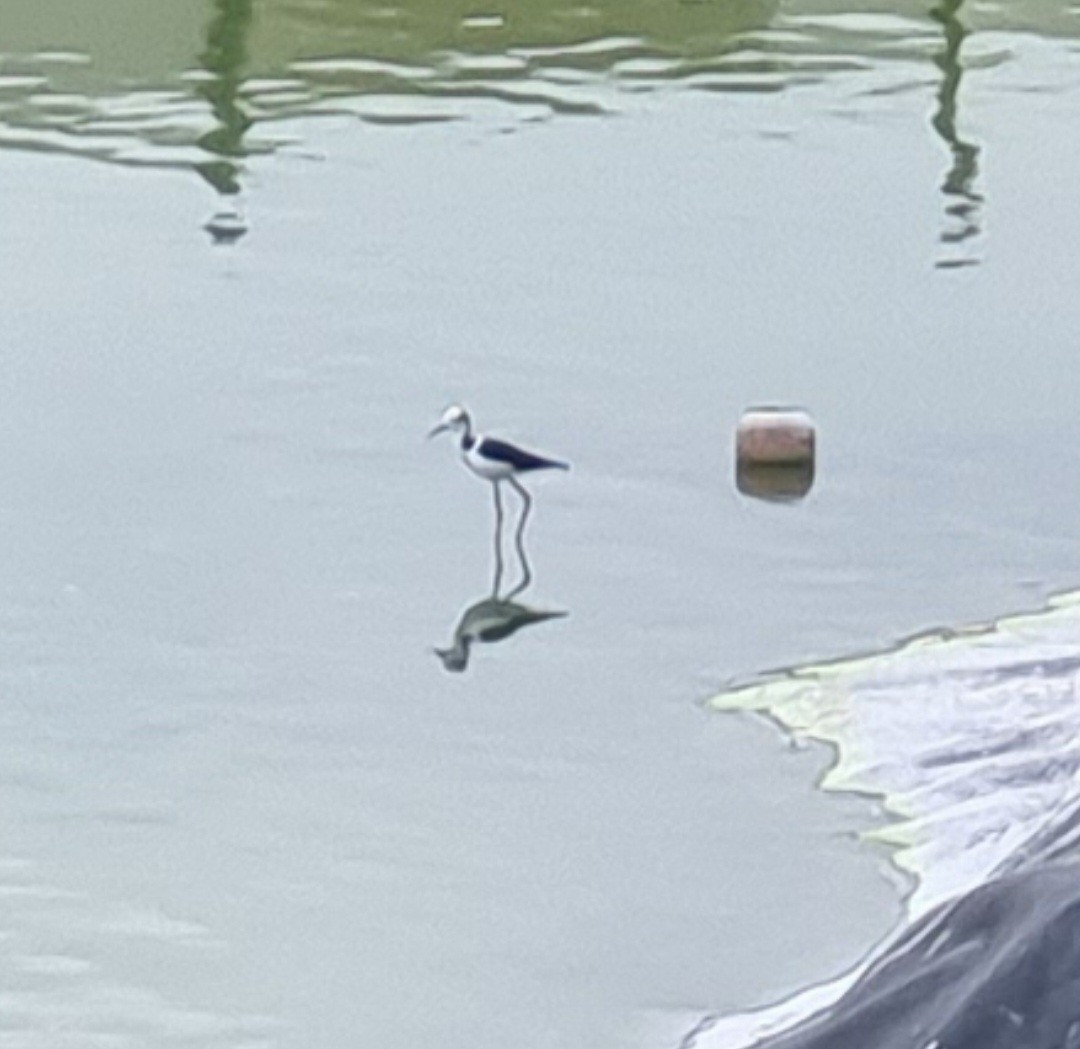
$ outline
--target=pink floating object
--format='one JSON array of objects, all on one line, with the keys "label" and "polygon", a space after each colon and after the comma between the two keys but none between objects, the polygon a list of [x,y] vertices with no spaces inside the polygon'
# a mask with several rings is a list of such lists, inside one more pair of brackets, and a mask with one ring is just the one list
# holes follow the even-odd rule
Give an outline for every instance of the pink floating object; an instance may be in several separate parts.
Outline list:
[{"label": "pink floating object", "polygon": [[779,501],[795,500],[804,497],[813,485],[816,443],[815,427],[809,415],[800,409],[760,407],[747,410],[739,421],[736,437],[736,479],[739,490],[748,496]]}]

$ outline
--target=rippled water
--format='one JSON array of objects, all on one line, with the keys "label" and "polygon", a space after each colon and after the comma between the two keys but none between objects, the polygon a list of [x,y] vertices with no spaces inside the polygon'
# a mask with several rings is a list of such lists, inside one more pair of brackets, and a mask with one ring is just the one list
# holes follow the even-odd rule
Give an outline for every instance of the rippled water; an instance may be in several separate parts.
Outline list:
[{"label": "rippled water", "polygon": [[984,5],[893,3],[855,10],[837,3],[785,5],[748,0],[736,3],[512,4],[488,11],[469,3],[394,5],[233,0],[137,5],[101,0],[75,18],[56,1],[16,6],[5,15],[5,45],[0,60],[0,141],[10,146],[64,151],[126,163],[197,168],[222,193],[238,191],[244,157],[288,145],[292,138],[277,127],[287,117],[345,112],[372,122],[410,124],[432,120],[490,120],[505,128],[561,116],[605,116],[650,105],[650,97],[675,90],[728,93],[794,91],[828,82],[841,91],[835,102],[851,115],[885,111],[884,95],[936,89],[938,106],[932,125],[956,155],[946,190],[975,207],[978,145],[964,141],[956,125],[957,96],[964,70],[984,71],[1018,59],[1019,33],[1036,32],[1043,41],[1076,36],[1076,11],[1061,4]]},{"label": "rippled water", "polygon": [[[673,91],[739,94],[798,93],[828,86],[827,108],[848,119],[891,119],[908,107],[894,98],[915,93],[935,98],[930,124],[953,157],[941,187],[947,201],[940,266],[963,266],[977,262],[984,212],[978,145],[957,122],[963,76],[1023,64],[1019,90],[1058,91],[1072,84],[1071,62],[1040,60],[1040,48],[1076,37],[1078,17],[1072,8],[1045,2],[1020,5],[894,4],[854,11],[842,5],[694,2],[603,5],[516,4],[488,12],[471,4],[390,6],[371,3],[260,3],[244,0],[135,5],[101,0],[73,20],[59,2],[16,6],[5,15],[5,45],[0,57],[0,145],[68,153],[125,164],[194,169],[226,198],[241,193],[248,157],[303,145],[283,121],[315,115],[350,115],[371,123],[409,126],[430,121],[466,121],[508,130],[558,117],[606,117],[654,106]],[[247,229],[233,203],[209,230],[227,242]],[[798,121],[762,121],[759,133],[797,135]],[[1037,39],[1032,62],[1022,61]]]},{"label": "rippled water", "polygon": [[[916,790],[818,791],[826,747],[794,748],[760,719],[702,709],[729,682],[888,646],[910,633],[1029,609],[1080,579],[1071,450],[1080,438],[1073,397],[1080,218],[1073,204],[1078,13],[1067,5],[654,3],[489,5],[25,0],[0,12],[0,217],[6,260],[0,304],[0,536],[7,554],[0,598],[0,1045],[15,1047],[406,1045],[533,1048],[679,1045],[704,1016],[737,1015],[852,970],[915,905],[959,886],[952,860],[986,869],[982,851],[948,853],[949,834],[897,852],[896,836],[975,825],[934,817],[949,779],[935,764]],[[527,544],[536,578],[505,637],[492,637],[490,495],[424,434],[449,400],[466,400],[483,425],[573,461],[573,470],[539,486]],[[732,487],[730,434],[747,404],[804,404],[821,427],[815,491],[797,507],[746,502]],[[871,740],[887,759],[895,717],[920,710],[975,649],[936,643],[881,658],[885,688]],[[1026,638],[1005,627],[999,664],[1023,669]],[[794,677],[840,718],[823,671]],[[945,720],[952,756],[968,753],[970,723]],[[863,744],[820,730],[851,769]],[[1026,719],[1024,687],[990,689]]]}]

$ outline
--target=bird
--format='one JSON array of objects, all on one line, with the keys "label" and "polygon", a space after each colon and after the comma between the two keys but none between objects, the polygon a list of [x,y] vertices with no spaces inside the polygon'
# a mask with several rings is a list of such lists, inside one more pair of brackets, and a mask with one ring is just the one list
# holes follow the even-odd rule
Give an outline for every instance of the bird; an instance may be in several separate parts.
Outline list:
[{"label": "bird", "polygon": [[489,643],[507,639],[523,627],[548,620],[567,616],[565,611],[545,611],[533,609],[506,599],[492,597],[482,599],[465,610],[456,626],[453,641],[448,649],[433,649],[447,671],[463,672],[468,664],[471,646],[476,642]]},{"label": "bird", "polygon": [[531,581],[531,572],[524,551],[523,539],[525,524],[531,509],[532,501],[530,494],[519,479],[520,475],[547,469],[570,470],[569,463],[537,454],[503,440],[474,432],[472,419],[468,411],[460,405],[454,404],[446,409],[439,422],[429,433],[429,439],[445,432],[458,433],[461,458],[471,472],[492,484],[496,514],[495,548],[496,554],[496,572],[493,598],[497,597],[502,570],[501,543],[500,539],[503,519],[500,486],[505,480],[518,492],[523,502],[523,510],[515,538],[525,577],[513,593],[520,593]]},{"label": "bird", "polygon": [[461,432],[460,448],[463,461],[470,470],[480,477],[496,484],[504,480],[515,482],[518,475],[543,469],[569,470],[569,463],[539,455],[502,440],[474,433],[470,413],[461,405],[453,405],[446,409],[439,422],[429,433],[430,438],[444,432]]}]

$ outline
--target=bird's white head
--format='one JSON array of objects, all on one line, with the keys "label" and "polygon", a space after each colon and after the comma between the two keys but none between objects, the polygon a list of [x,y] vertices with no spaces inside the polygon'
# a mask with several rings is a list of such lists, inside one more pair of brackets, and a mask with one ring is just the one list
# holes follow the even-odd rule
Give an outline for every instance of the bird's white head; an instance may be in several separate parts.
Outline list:
[{"label": "bird's white head", "polygon": [[439,422],[429,433],[429,439],[441,433],[449,431],[455,432],[460,431],[468,432],[471,426],[471,420],[468,412],[461,405],[452,405],[446,409]]}]

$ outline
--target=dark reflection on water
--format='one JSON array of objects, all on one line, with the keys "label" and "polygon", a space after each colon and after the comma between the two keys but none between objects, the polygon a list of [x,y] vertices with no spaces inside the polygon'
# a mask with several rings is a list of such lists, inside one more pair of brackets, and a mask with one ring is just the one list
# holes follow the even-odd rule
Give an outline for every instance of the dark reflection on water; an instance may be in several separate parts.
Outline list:
[{"label": "dark reflection on water", "polygon": [[491,593],[469,605],[460,616],[449,647],[433,649],[447,671],[460,672],[467,668],[472,647],[476,642],[491,643],[506,640],[523,628],[552,619],[566,617],[569,613],[564,610],[543,610],[531,608],[516,601],[534,582],[534,573],[524,541],[526,525],[531,512],[532,498],[512,477],[509,482],[521,496],[521,509],[514,533],[514,547],[520,572],[518,581],[505,595],[500,596],[506,570],[503,552],[503,538],[505,515],[500,483],[492,483],[495,513],[493,535],[493,575]]},{"label": "dark reflection on water", "polygon": [[946,200],[946,227],[940,237],[946,253],[937,262],[938,268],[957,268],[976,264],[980,260],[972,254],[968,242],[980,236],[983,198],[975,188],[978,172],[979,146],[963,139],[957,129],[958,98],[963,75],[961,49],[968,32],[959,16],[965,0],[945,0],[929,12],[943,27],[945,46],[933,59],[944,75],[937,95],[937,106],[931,122],[935,130],[951,151],[952,161],[941,188]]},{"label": "dark reflection on water", "polygon": [[252,0],[214,0],[215,13],[208,25],[206,47],[201,57],[202,68],[211,76],[196,86],[196,93],[209,103],[217,125],[198,138],[198,145],[210,158],[195,165],[197,171],[222,195],[234,195],[240,192],[240,164],[245,154],[243,138],[253,123],[240,102],[240,90],[243,84],[243,70],[248,58],[247,37],[251,24]]},{"label": "dark reflection on water", "polygon": [[201,62],[208,77],[196,84],[196,93],[208,103],[217,124],[198,138],[198,146],[208,158],[195,163],[195,169],[218,194],[230,201],[204,225],[216,245],[236,243],[247,231],[247,224],[234,200],[241,192],[240,176],[246,152],[244,138],[254,122],[245,109],[241,96],[248,53],[247,39],[251,26],[252,0],[214,0],[216,12],[207,25],[207,39]]},{"label": "dark reflection on water", "polygon": [[468,664],[472,647],[476,642],[485,643],[501,642],[509,638],[523,628],[552,619],[568,616],[566,610],[538,610],[509,599],[487,596],[468,606],[461,615],[455,627],[450,647],[434,649],[446,670],[452,672],[463,672]]},{"label": "dark reflection on water", "polygon": [[793,503],[800,501],[808,495],[814,483],[814,465],[809,462],[801,464],[751,464],[739,459],[736,465],[736,486],[742,494],[768,502]]}]

